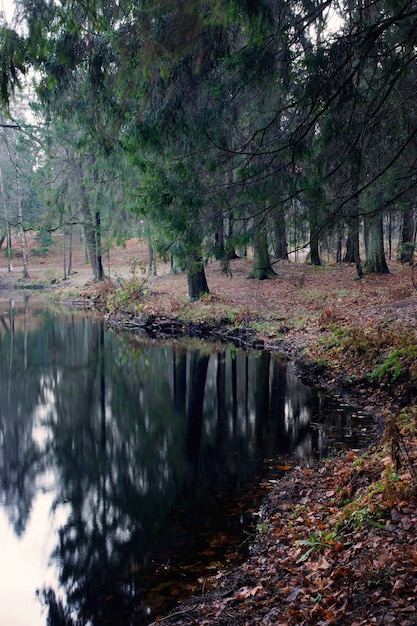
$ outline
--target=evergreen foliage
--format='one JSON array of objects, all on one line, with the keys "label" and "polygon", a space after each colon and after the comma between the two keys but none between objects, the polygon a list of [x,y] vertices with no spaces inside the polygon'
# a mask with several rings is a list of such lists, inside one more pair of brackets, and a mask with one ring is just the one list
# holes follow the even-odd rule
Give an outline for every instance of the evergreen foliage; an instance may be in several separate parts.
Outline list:
[{"label": "evergreen foliage", "polygon": [[358,237],[365,223],[366,270],[387,271],[380,223],[386,212],[411,212],[416,155],[415,63],[416,59],[417,13],[413,0],[352,2],[312,1],[193,0],[140,2],[108,0],[82,3],[66,0],[57,5],[38,0],[20,0],[18,14],[23,34],[4,25],[0,31],[2,58],[0,94],[6,108],[22,74],[30,67],[36,69],[37,91],[45,115],[50,123],[70,122],[76,126],[77,155],[93,155],[96,173],[124,152],[130,164],[130,178],[113,213],[128,208],[146,221],[159,253],[174,254],[191,275],[204,270],[204,256],[214,253],[226,262],[235,246],[252,231],[252,245],[264,248],[253,253],[273,276],[270,257],[276,237],[274,228],[300,245],[310,244],[311,263],[321,264],[319,244],[334,234],[340,243],[346,234],[359,276],[363,273]]}]

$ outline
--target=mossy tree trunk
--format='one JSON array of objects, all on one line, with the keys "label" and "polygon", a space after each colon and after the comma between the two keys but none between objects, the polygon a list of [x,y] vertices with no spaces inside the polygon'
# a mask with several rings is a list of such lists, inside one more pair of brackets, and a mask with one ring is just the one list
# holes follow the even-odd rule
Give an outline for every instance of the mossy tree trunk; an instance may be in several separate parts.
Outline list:
[{"label": "mossy tree trunk", "polygon": [[198,251],[194,251],[187,261],[188,298],[192,301],[196,301],[204,294],[208,294],[209,290],[207,282],[202,258]]},{"label": "mossy tree trunk", "polygon": [[266,220],[262,214],[254,219],[254,237],[253,241],[254,253],[253,265],[252,270],[248,277],[250,279],[257,279],[262,280],[275,278],[276,274],[271,265],[268,244],[267,227]]},{"label": "mossy tree trunk", "polygon": [[386,261],[384,248],[383,229],[383,213],[377,213],[377,214],[366,217],[364,221],[365,246],[366,252],[366,260],[365,265],[367,272],[382,274],[390,273]]}]

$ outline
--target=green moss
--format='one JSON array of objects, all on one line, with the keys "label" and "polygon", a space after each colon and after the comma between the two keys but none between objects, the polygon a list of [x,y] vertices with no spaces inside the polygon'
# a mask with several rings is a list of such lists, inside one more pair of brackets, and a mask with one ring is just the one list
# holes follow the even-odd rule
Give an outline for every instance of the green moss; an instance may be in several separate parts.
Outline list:
[{"label": "green moss", "polygon": [[417,377],[417,370],[415,361],[417,356],[417,345],[412,345],[405,348],[398,349],[391,352],[381,365],[373,370],[370,375],[371,380],[379,382],[385,380],[388,382],[393,383],[402,377],[406,377],[410,380],[415,380]]}]

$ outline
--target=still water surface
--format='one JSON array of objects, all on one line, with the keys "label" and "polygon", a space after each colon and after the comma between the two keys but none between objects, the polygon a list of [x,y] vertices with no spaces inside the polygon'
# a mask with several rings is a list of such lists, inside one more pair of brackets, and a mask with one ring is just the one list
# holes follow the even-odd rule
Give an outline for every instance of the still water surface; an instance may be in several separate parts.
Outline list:
[{"label": "still water surface", "polygon": [[258,489],[278,476],[284,458],[305,463],[330,455],[342,447],[358,447],[366,433],[366,422],[361,414],[333,399],[303,385],[289,365],[267,352],[244,352],[233,347],[205,344],[201,342],[156,344],[152,341],[117,335],[99,322],[76,312],[37,308],[27,297],[23,303],[0,302],[0,544],[0,624],[11,626],[44,626],[54,611],[66,617],[50,623],[98,626],[107,623],[125,625],[147,624],[174,605],[178,597],[201,590],[201,580],[222,564],[234,564],[242,552],[242,543],[253,526],[253,515],[264,492]]}]

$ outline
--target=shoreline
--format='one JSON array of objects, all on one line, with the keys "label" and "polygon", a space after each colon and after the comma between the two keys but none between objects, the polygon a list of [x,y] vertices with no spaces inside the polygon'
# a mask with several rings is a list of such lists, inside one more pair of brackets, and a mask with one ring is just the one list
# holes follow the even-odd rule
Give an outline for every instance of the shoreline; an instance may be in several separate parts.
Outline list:
[{"label": "shoreline", "polygon": [[[214,263],[212,270],[213,294],[194,305],[186,301],[179,277],[161,276],[152,281],[138,307],[117,307],[117,300],[111,300],[112,310],[104,310],[103,293],[113,297],[120,285],[85,284],[72,296],[73,285],[60,283],[43,293],[57,302],[86,307],[94,315],[98,314],[119,332],[141,332],[148,327],[161,341],[182,334],[231,341],[245,349],[268,349],[294,361],[298,374],[311,386],[328,388],[376,419],[375,442],[359,454],[353,450],[309,468],[296,467],[278,481],[260,509],[257,536],[248,559],[232,572],[224,572],[201,582],[202,594],[187,600],[168,615],[158,617],[152,622],[180,626],[192,623],[211,626],[254,624],[269,626],[300,624],[367,626],[374,624],[416,625],[417,553],[415,546],[417,531],[417,373],[415,365],[417,301],[409,284],[408,269],[394,266],[392,275],[367,277],[362,283],[353,282],[351,268],[307,269],[303,288],[289,280],[246,282],[246,260],[239,260],[234,292],[230,291],[230,279],[221,276]],[[300,268],[288,268],[295,276]]]}]

